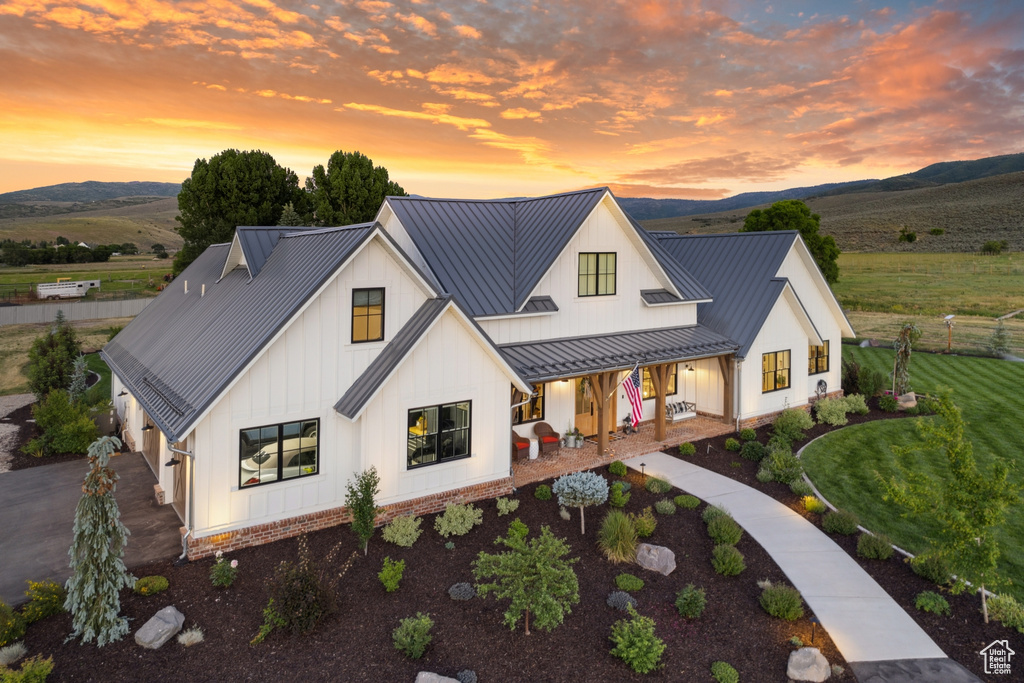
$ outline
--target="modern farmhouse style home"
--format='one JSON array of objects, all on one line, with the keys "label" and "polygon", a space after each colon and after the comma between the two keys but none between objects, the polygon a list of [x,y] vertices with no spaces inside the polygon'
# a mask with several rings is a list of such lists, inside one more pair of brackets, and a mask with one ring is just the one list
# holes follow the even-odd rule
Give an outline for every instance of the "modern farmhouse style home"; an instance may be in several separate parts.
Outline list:
[{"label": "modern farmhouse style home", "polygon": [[357,472],[376,466],[387,516],[442,510],[446,502],[489,498],[512,490],[511,464],[519,442],[557,451],[551,429],[593,437],[599,454],[633,409],[618,383],[635,368],[642,379],[643,414],[663,440],[667,423],[699,414],[742,427],[839,388],[840,338],[854,333],[799,235],[794,232],[701,236],[649,233],[626,214],[606,187],[539,198],[493,200],[386,199],[374,223],[335,228],[238,227],[232,243],[211,246],[102,351],[113,372],[113,395],[127,442],[145,453],[158,478],[158,497],[175,506],[184,523],[186,552],[191,559],[343,522],[345,485]]}]

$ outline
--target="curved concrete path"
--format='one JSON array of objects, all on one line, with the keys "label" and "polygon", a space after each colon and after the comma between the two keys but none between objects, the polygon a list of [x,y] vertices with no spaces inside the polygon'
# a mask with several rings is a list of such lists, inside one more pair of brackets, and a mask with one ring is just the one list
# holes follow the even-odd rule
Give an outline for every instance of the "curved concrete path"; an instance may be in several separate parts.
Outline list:
[{"label": "curved concrete path", "polygon": [[624,464],[638,471],[644,462],[646,473],[666,479],[675,486],[707,502],[726,508],[742,528],[765,549],[799,591],[860,681],[940,681],[947,683],[979,680],[947,656],[916,623],[846,552],[815,526],[781,503],[739,482],[664,453],[656,452],[626,460]]}]

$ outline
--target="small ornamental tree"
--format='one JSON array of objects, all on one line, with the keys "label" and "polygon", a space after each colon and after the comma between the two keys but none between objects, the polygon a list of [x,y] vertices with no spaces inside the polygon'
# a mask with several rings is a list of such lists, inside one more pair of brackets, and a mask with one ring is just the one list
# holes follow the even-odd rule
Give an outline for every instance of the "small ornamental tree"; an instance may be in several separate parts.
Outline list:
[{"label": "small ornamental tree", "polygon": [[988,350],[995,356],[1000,357],[1009,353],[1010,348],[1011,334],[1006,328],[1002,319],[999,319],[987,343]]},{"label": "small ornamental tree", "polygon": [[29,353],[29,365],[28,369],[29,387],[39,401],[54,389],[67,389],[71,384],[75,360],[80,355],[81,347],[74,330],[66,320],[62,311],[58,309],[54,324],[46,335],[35,339]]},{"label": "small ornamental tree", "polygon": [[558,497],[559,504],[566,507],[579,507],[581,516],[581,534],[585,534],[584,507],[603,504],[608,498],[609,490],[608,484],[604,477],[592,472],[578,472],[563,476],[554,482],[552,490]]},{"label": "small ornamental tree", "polygon": [[[933,543],[936,557],[947,562],[948,569],[957,577],[950,591],[957,595],[971,585],[982,593],[982,613],[988,622],[985,587],[994,588],[1001,583],[996,570],[1000,549],[996,532],[1002,526],[1009,506],[1020,502],[1021,486],[1008,478],[1009,468],[1004,459],[997,459],[988,471],[980,470],[974,458],[972,445],[965,435],[960,409],[953,403],[950,390],[944,389],[939,394],[935,419],[918,419],[917,429],[924,442],[907,447],[891,447],[897,458],[898,475],[886,479],[878,475],[885,490],[885,498],[905,508],[911,513],[929,515],[939,523],[940,535]],[[913,468],[911,455],[920,449],[945,454],[948,474],[937,480]]]},{"label": "small ornamental tree", "polygon": [[122,559],[129,531],[121,522],[119,510],[113,495],[118,476],[108,465],[110,457],[122,444],[116,437],[102,437],[91,444],[88,450],[90,470],[82,487],[83,495],[77,506],[73,530],[74,537],[69,552],[72,575],[66,584],[67,594],[63,607],[72,614],[72,638],[80,636],[85,643],[95,639],[98,647],[121,639],[128,631],[128,620],[120,615],[119,589],[133,587],[136,579],[126,569]]},{"label": "small ornamental tree", "polygon": [[84,397],[87,387],[87,376],[88,372],[85,357],[80,355],[74,359],[72,376],[68,390],[70,400],[75,403],[81,401]]},{"label": "small ornamental tree", "polygon": [[921,336],[920,330],[912,323],[907,322],[903,325],[894,344],[896,355],[893,376],[893,392],[897,396],[907,393],[911,388],[909,378],[909,366],[912,346]]},{"label": "small ornamental tree", "polygon": [[495,543],[506,546],[507,551],[497,554],[489,554],[481,551],[473,564],[473,573],[477,581],[492,580],[475,586],[482,597],[492,591],[497,599],[507,599],[511,601],[504,615],[506,625],[513,630],[523,614],[526,635],[530,635],[530,616],[532,611],[535,627],[549,631],[562,623],[566,614],[571,612],[571,607],[579,602],[579,588],[577,576],[572,566],[580,558],[565,558],[571,549],[564,539],[557,539],[547,526],[542,526],[540,536],[527,540],[521,529],[517,532],[514,521],[506,536],[497,538]]},{"label": "small ornamental tree", "polygon": [[368,543],[374,532],[376,516],[381,511],[376,505],[375,498],[379,491],[380,478],[374,466],[356,475],[354,481],[347,482],[346,487],[345,507],[351,512],[352,518],[351,528],[362,541],[364,548],[364,555],[368,554]]}]

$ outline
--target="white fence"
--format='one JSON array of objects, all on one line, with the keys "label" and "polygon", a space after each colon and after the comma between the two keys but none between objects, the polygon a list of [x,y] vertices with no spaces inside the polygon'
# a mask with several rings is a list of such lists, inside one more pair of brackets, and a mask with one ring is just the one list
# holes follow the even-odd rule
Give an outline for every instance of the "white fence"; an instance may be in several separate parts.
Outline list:
[{"label": "white fence", "polygon": [[88,320],[109,318],[132,317],[138,315],[154,298],[138,298],[134,299],[108,301],[66,302],[59,303],[0,307],[0,325],[53,322],[58,310],[62,310],[66,318],[70,321]]}]

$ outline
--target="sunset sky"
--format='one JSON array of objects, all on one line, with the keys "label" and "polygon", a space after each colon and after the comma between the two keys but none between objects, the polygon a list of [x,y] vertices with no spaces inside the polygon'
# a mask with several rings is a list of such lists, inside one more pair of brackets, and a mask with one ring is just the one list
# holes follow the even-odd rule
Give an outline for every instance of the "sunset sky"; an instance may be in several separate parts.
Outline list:
[{"label": "sunset sky", "polygon": [[324,0],[316,4],[287,0],[80,0],[0,0],[0,192],[84,180],[183,180],[196,160],[229,148],[265,150],[302,178],[337,149],[362,152],[389,169],[391,177],[411,193],[452,197],[508,197],[608,185],[619,195],[715,199],[743,192],[896,175],[934,162],[1024,152],[1024,13],[1019,0],[909,3],[705,0],[543,1]]}]

